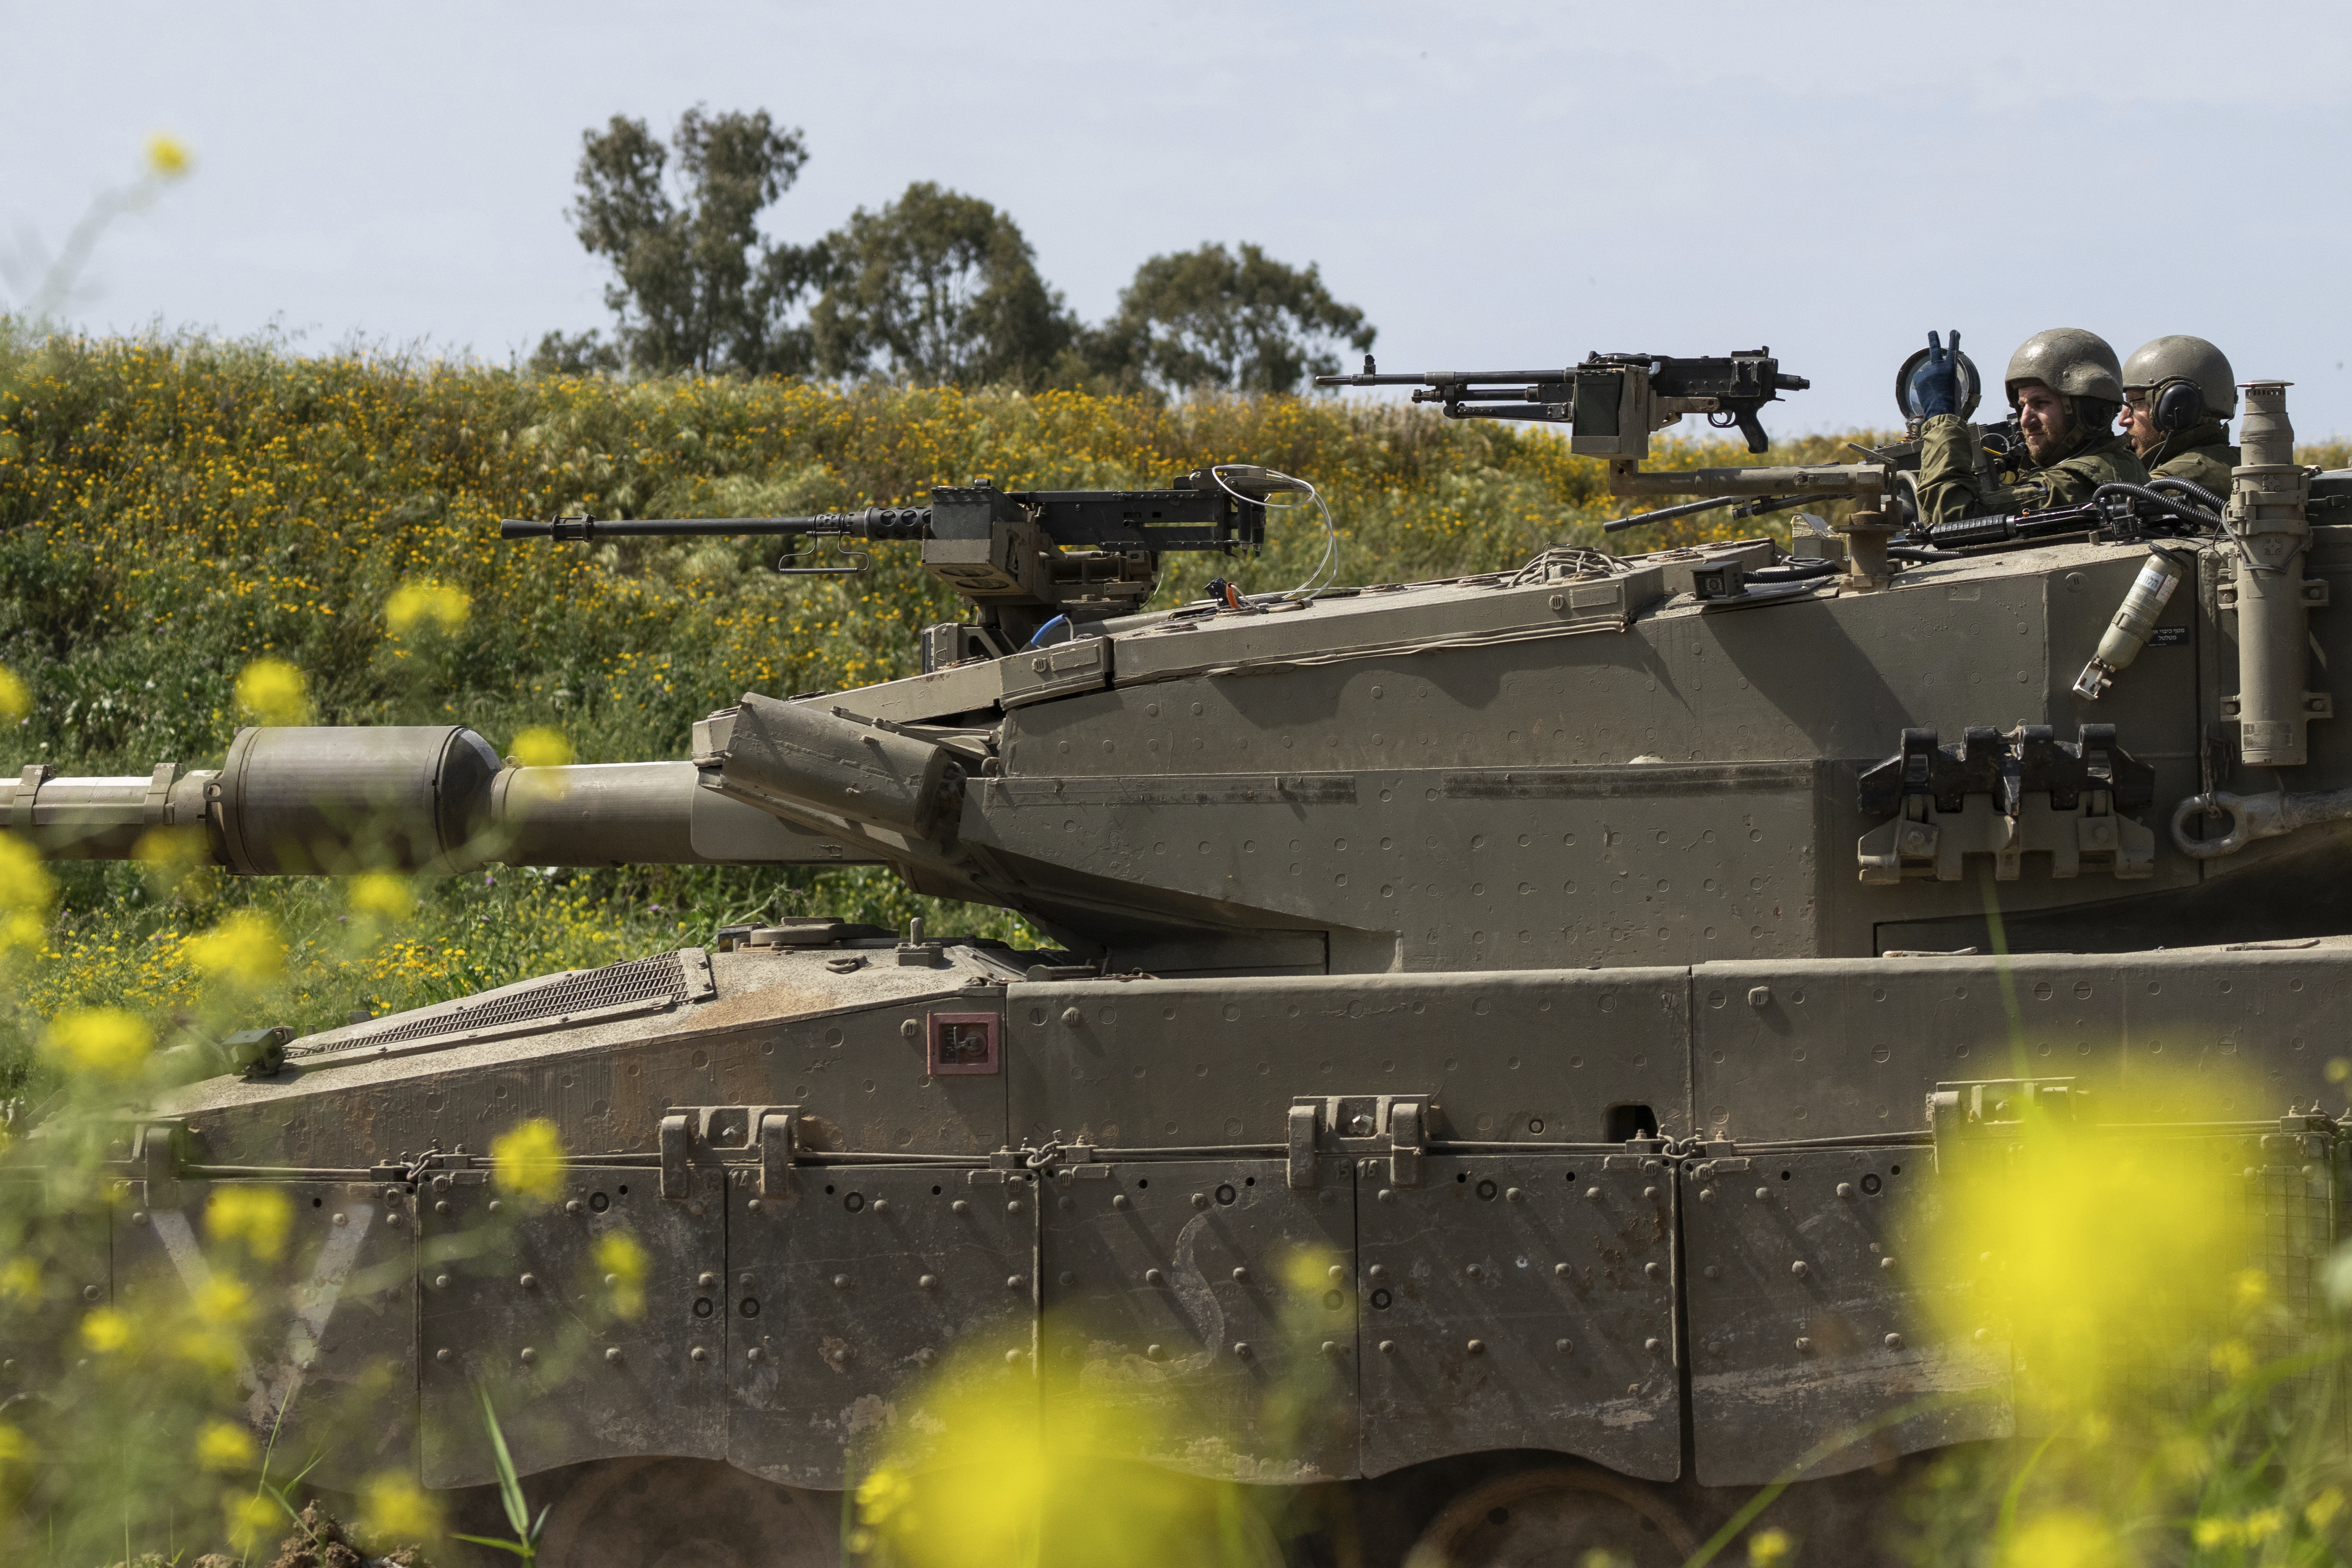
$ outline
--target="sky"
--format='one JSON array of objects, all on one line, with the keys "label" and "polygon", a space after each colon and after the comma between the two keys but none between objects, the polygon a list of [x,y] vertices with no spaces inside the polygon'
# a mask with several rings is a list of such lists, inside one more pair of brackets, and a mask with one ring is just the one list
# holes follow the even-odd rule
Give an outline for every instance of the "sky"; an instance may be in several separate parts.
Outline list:
[{"label": "sky", "polygon": [[606,325],[604,264],[583,252],[564,216],[583,132],[623,113],[666,132],[685,108],[761,110],[805,133],[809,164],[767,220],[778,237],[806,241],[925,179],[987,199],[1013,216],[1074,310],[1098,321],[1145,258],[1212,241],[1258,243],[1368,311],[1384,371],[1561,365],[1594,351],[1707,355],[1769,345],[1813,385],[1765,416],[1787,433],[1892,425],[1895,368],[1930,328],[1956,329],[1993,383],[2018,342],[2046,326],[2088,326],[2126,353],[2153,336],[2190,331],[2221,344],[2242,379],[2286,379],[2300,435],[2352,434],[2352,301],[2339,258],[2351,254],[2352,13],[2335,4],[1319,4],[1300,0],[845,5],[623,0],[61,5],[0,0],[10,67],[0,100],[0,256],[56,247],[99,192],[136,176],[147,136],[167,131],[194,151],[194,174],[105,234],[66,315],[90,330],[277,331],[307,351],[371,343],[507,361],[550,331]]}]

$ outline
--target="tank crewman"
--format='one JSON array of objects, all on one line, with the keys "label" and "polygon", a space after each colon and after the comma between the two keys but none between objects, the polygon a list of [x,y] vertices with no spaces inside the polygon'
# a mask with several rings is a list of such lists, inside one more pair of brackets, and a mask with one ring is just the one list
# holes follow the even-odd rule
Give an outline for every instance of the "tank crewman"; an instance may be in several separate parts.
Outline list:
[{"label": "tank crewman", "polygon": [[1923,415],[1921,464],[1916,482],[1923,524],[1971,516],[2039,510],[2084,502],[2105,482],[2145,483],[2147,471],[2114,426],[2125,397],[2116,356],[2106,342],[2088,331],[2063,327],[2036,333],[2015,352],[2004,378],[2010,406],[2016,412],[2030,463],[2006,485],[1985,484],[1959,407],[1957,331],[1948,351],[1930,331],[1928,359],[1912,378],[1913,395]]},{"label": "tank crewman", "polygon": [[2237,412],[2237,389],[2230,362],[2216,346],[2202,338],[2169,334],[2143,344],[2125,364],[2121,379],[2125,397],[2124,433],[2152,476],[2189,480],[2226,500],[2240,450],[2229,443],[2226,424]]}]

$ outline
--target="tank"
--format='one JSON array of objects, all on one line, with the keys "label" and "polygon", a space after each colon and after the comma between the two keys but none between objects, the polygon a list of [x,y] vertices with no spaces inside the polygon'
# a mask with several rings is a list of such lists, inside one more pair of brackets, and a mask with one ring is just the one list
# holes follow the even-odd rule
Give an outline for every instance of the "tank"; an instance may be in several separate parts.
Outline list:
[{"label": "tank", "polygon": [[[2323,822],[2352,815],[2352,747],[2313,678],[2352,652],[2327,605],[2352,565],[2352,476],[2295,467],[2281,383],[2256,383],[2226,516],[2166,490],[1924,531],[1906,511],[1911,448],[1825,468],[1646,471],[1649,436],[1688,412],[1743,423],[1794,381],[1765,353],[1711,362],[1606,355],[1557,371],[1406,377],[1455,415],[1552,419],[1633,498],[1692,495],[1798,514],[1790,532],[1640,554],[1551,548],[1508,574],[1139,608],[1168,550],[1247,553],[1286,476],[1217,469],[1148,493],[939,491],[930,505],[840,518],[507,525],[516,538],[691,530],[903,540],[974,609],[927,637],[923,674],[810,698],[752,693],[699,724],[686,759],[519,768],[465,729],[248,729],[217,769],[74,780],[29,768],[5,791],[5,828],[56,856],[122,856],[153,825],[194,826],[236,875],[656,862],[887,864],[917,891],[1019,911],[1054,951],[806,919],[307,1035],[262,1027],[211,1046],[221,1071],[135,1113],[116,1163],[123,1195],[80,1233],[88,1301],[193,1289],[189,1219],[225,1184],[269,1183],[295,1198],[289,1278],[309,1282],[278,1360],[243,1370],[254,1418],[327,1445],[314,1483],[348,1486],[389,1462],[457,1493],[497,1479],[475,1391],[491,1392],[516,1468],[553,1502],[542,1561],[835,1562],[845,1506],[881,1444],[950,1430],[943,1368],[982,1361],[988,1403],[1032,1412],[1050,1454],[1068,1400],[1132,1417],[1134,1456],[1249,1489],[1244,1561],[1416,1563],[1682,1559],[1766,1482],[1820,1539],[1853,1540],[1921,1457],[2016,1430],[2007,1337],[1938,1329],[1921,1269],[1944,1189],[2032,1103],[2116,1108],[2255,1173],[2311,1224],[2269,1230],[2260,1264],[2303,1280],[2332,1242],[2336,1134],[2324,1046],[2352,983],[2352,856]],[[542,1205],[500,1206],[490,1146],[535,1119],[562,1135]],[[2219,1072],[2193,1104],[2132,1100],[2164,1045],[2184,1040]],[[365,1442],[324,1413],[359,1397]]]}]

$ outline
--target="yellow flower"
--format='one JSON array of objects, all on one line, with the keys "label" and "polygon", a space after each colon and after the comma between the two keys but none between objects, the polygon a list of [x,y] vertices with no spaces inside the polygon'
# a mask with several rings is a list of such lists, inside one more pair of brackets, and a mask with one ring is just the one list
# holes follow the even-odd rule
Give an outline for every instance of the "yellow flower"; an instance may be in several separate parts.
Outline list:
[{"label": "yellow flower", "polygon": [[152,1046],[152,1035],[144,1020],[124,1010],[99,1007],[61,1015],[51,1023],[43,1039],[44,1049],[74,1068],[105,1078],[122,1079],[136,1073],[147,1060]]},{"label": "yellow flower", "polygon": [[2325,1531],[2343,1510],[2346,1500],[2345,1493],[2338,1487],[2329,1486],[2310,1500],[2304,1509],[2305,1518],[2315,1531]]},{"label": "yellow flower", "polygon": [[85,1316],[80,1326],[80,1334],[85,1346],[96,1354],[110,1354],[126,1347],[131,1336],[130,1321],[124,1314],[110,1307],[98,1307]]},{"label": "yellow flower", "polygon": [[436,1505],[412,1477],[400,1471],[387,1471],[370,1479],[362,1497],[359,1530],[362,1538],[376,1548],[388,1552],[400,1545],[413,1545],[439,1535],[440,1521]]},{"label": "yellow flower", "polygon": [[2125,1560],[2111,1531],[2094,1515],[2079,1510],[2058,1510],[2030,1521],[2013,1538],[2000,1558],[2002,1568],[2122,1568]]},{"label": "yellow flower", "polygon": [[235,683],[235,700],[245,713],[261,725],[296,725],[304,722],[309,713],[307,689],[302,673],[290,663],[269,657],[250,661],[240,672]]},{"label": "yellow flower", "polygon": [[2195,1520],[2192,1528],[2192,1537],[2197,1546],[2209,1549],[2233,1543],[2242,1537],[2241,1528],[2235,1520],[2210,1516]]},{"label": "yellow flower", "polygon": [[31,1258],[19,1255],[0,1265],[0,1298],[28,1305],[37,1302],[40,1297],[41,1277],[38,1263]]},{"label": "yellow flower", "polygon": [[452,631],[464,625],[470,613],[470,598],[463,591],[429,580],[403,584],[387,598],[384,613],[386,624],[395,637],[404,637],[428,622],[442,631]]},{"label": "yellow flower", "polygon": [[272,1262],[281,1255],[294,1218],[290,1201],[283,1193],[269,1187],[226,1184],[215,1189],[205,1210],[206,1229],[215,1241],[242,1239],[252,1258]]},{"label": "yellow flower", "polygon": [[287,946],[268,917],[249,910],[232,913],[211,931],[189,939],[183,948],[188,960],[213,979],[232,985],[250,990],[283,976]]},{"label": "yellow flower", "polygon": [[2246,1377],[2254,1368],[2255,1359],[2250,1348],[2242,1342],[2232,1340],[2215,1344],[2209,1354],[2212,1368],[2234,1379]]},{"label": "yellow flower", "polygon": [[146,161],[149,171],[155,178],[175,180],[184,176],[192,167],[192,156],[184,143],[168,133],[158,132],[150,135],[146,144]]},{"label": "yellow flower", "polygon": [[21,721],[31,713],[33,705],[31,691],[22,679],[5,667],[0,667],[0,716]]},{"label": "yellow flower", "polygon": [[1319,1297],[1329,1287],[1329,1269],[1339,1262],[1338,1256],[1328,1248],[1312,1246],[1300,1246],[1288,1250],[1278,1259],[1277,1271],[1285,1285],[1294,1293]]},{"label": "yellow flower", "polygon": [[2262,1305],[2267,1299],[2269,1292],[2269,1281],[2266,1272],[2259,1268],[2238,1271],[2234,1279],[2235,1297],[2239,1307],[2251,1309]]},{"label": "yellow flower", "polygon": [[1748,1539],[1748,1557],[1752,1568],[1773,1568],[1788,1560],[1793,1550],[1793,1541],[1786,1531],[1775,1528],[1755,1531]]},{"label": "yellow flower", "polygon": [[133,858],[148,868],[175,877],[208,859],[207,837],[202,828],[158,826],[143,832],[133,847]]},{"label": "yellow flower", "polygon": [[33,1457],[33,1447],[18,1427],[0,1422],[0,1463],[25,1460]]},{"label": "yellow flower", "polygon": [[42,864],[36,851],[19,837],[0,838],[0,911],[30,913],[37,918],[46,915],[57,897],[56,882]]},{"label": "yellow flower", "polygon": [[525,730],[517,734],[511,743],[510,753],[517,763],[526,767],[559,766],[572,763],[574,756],[573,748],[562,731],[549,727],[538,727]]},{"label": "yellow flower", "polygon": [[350,885],[348,901],[352,911],[396,921],[407,920],[415,910],[416,902],[405,879],[391,873],[370,872],[354,879]]},{"label": "yellow flower", "polygon": [[215,1419],[208,1424],[199,1433],[196,1444],[196,1457],[201,1468],[220,1471],[233,1471],[249,1468],[256,1460],[257,1446],[252,1434],[241,1425]]},{"label": "yellow flower", "polygon": [[243,1281],[231,1275],[214,1273],[193,1291],[194,1315],[198,1321],[207,1325],[220,1327],[240,1326],[252,1319],[255,1304],[253,1292]]},{"label": "yellow flower", "polygon": [[499,1185],[519,1196],[550,1201],[562,1190],[563,1150],[560,1134],[553,1123],[541,1118],[525,1121],[492,1141],[493,1177]]},{"label": "yellow flower", "polygon": [[626,1232],[614,1231],[599,1238],[592,1253],[595,1266],[612,1294],[615,1314],[625,1321],[643,1317],[645,1310],[644,1282],[648,1270],[647,1258],[642,1247]]},{"label": "yellow flower", "polygon": [[225,1494],[223,1502],[227,1541],[241,1554],[249,1555],[268,1535],[286,1522],[280,1507],[261,1496],[236,1491]]}]

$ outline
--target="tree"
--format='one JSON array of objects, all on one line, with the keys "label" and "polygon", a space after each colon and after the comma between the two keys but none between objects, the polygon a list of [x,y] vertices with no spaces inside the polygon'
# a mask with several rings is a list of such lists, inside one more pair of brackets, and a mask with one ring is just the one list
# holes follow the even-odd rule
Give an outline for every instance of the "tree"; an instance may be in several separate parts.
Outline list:
[{"label": "tree", "polygon": [[810,317],[817,366],[826,375],[869,374],[879,367],[893,379],[924,385],[1003,384],[1027,387],[1041,384],[1075,337],[1076,326],[1059,298],[1038,276],[1031,248],[1014,221],[984,201],[919,181],[878,212],[859,208],[843,228],[825,237],[828,281]]},{"label": "tree", "polygon": [[1308,374],[1336,374],[1341,363],[1335,351],[1342,342],[1360,353],[1369,351],[1377,334],[1360,309],[1334,300],[1312,262],[1301,271],[1267,257],[1259,246],[1244,243],[1237,258],[1220,243],[1146,260],[1121,295],[1117,313],[1093,338],[1090,357],[1101,374],[1139,375],[1174,392],[1210,387],[1264,392],[1293,392]]},{"label": "tree", "polygon": [[[630,365],[644,372],[801,372],[810,363],[807,331],[786,323],[788,313],[822,270],[822,249],[778,244],[761,236],[757,219],[793,184],[807,156],[799,130],[778,130],[765,111],[708,114],[699,105],[682,115],[667,150],[641,121],[615,115],[603,132],[586,131],[576,178],[579,195],[568,213],[585,248],[609,259],[617,280],[605,290],[605,302],[618,316],[617,341]],[[610,363],[593,338],[550,333],[533,357],[534,366],[598,368]]]}]

